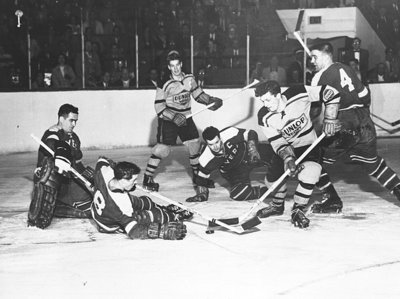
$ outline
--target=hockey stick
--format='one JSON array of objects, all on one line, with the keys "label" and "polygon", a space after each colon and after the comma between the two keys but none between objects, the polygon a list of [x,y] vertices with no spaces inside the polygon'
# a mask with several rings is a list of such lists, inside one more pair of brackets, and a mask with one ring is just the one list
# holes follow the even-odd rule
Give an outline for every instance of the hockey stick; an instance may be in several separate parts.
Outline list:
[{"label": "hockey stick", "polygon": [[[247,218],[267,197],[269,195],[282,183],[285,178],[289,175],[290,171],[288,168],[281,176],[277,181],[275,181],[273,185],[256,201],[251,208],[251,209],[241,216],[239,218],[239,224]],[[296,165],[299,165],[302,161],[319,143],[326,135],[324,132],[307,148],[307,149],[295,162]]]},{"label": "hockey stick", "polygon": [[[89,190],[89,191],[93,192],[93,187],[91,183],[85,178],[76,170],[75,170],[71,165],[69,170],[79,179],[84,183]],[[41,140],[37,137],[35,135],[31,134],[30,136],[46,150],[53,156],[54,156],[54,151],[49,147]]]},{"label": "hockey stick", "polygon": [[[139,185],[136,185],[136,188],[140,190],[150,194],[164,201],[179,207],[180,208],[190,212],[197,215],[211,223],[221,226],[225,228],[238,234],[242,234],[246,230],[259,224],[261,221],[256,224],[256,220],[252,219],[238,226],[233,226],[229,224],[239,224],[238,218],[227,219],[223,219],[219,220],[205,215],[197,211],[178,202],[164,196],[157,192],[147,190]],[[259,217],[254,217],[257,218]]]},{"label": "hockey stick", "polygon": [[308,55],[311,57],[311,52],[301,37],[300,33],[301,31],[301,25],[303,21],[304,13],[305,12],[304,10],[300,10],[299,15],[297,21],[295,30],[293,34],[295,37],[299,42]]},{"label": "hockey stick", "polygon": [[372,116],[391,126],[393,127],[398,125],[400,124],[400,120],[394,121],[395,122],[390,122],[372,113],[371,112],[371,116]]},{"label": "hockey stick", "polygon": [[[235,96],[243,91],[248,89],[253,86],[259,83],[259,80],[255,79],[252,83],[244,87],[235,93],[234,93],[223,99],[223,101],[225,101]],[[212,103],[207,105],[202,109],[200,109],[200,110],[190,114],[187,117],[186,115],[186,119],[187,119],[196,115],[204,111],[213,106],[214,106],[215,103]]]}]

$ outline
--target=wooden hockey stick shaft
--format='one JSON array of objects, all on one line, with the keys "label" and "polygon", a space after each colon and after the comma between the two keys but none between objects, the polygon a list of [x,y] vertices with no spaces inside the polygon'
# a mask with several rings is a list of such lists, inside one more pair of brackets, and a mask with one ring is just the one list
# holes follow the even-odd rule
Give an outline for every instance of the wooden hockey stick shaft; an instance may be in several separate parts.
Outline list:
[{"label": "wooden hockey stick shaft", "polygon": [[372,113],[371,112],[371,116],[372,116],[380,120],[385,123],[391,125],[389,126],[393,126],[393,127],[398,125],[400,124],[400,120],[397,120],[393,122],[390,122]]},{"label": "wooden hockey stick shaft", "polygon": [[[259,83],[259,80],[255,79],[252,83],[244,87],[238,91],[234,93],[223,99],[223,101],[230,99],[238,94],[239,94],[245,90],[246,90]],[[198,111],[192,113],[185,117],[187,118],[187,119],[192,117],[204,111],[213,106],[214,106],[215,103],[212,103],[207,105],[202,109],[201,109]]]},{"label": "wooden hockey stick shaft", "polygon": [[179,207],[190,212],[199,216],[204,219],[216,224],[236,233],[240,234],[244,232],[244,229],[241,227],[234,227],[223,222],[219,220],[205,215],[195,210],[180,203],[162,195],[160,193],[147,190],[144,188],[136,184],[136,188],[140,190],[150,194],[164,201]]},{"label": "wooden hockey stick shaft", "polygon": [[309,56],[311,57],[311,52],[307,45],[305,44],[300,35],[300,32],[298,31],[296,31],[293,33],[296,38],[304,49]]},{"label": "wooden hockey stick shaft", "polygon": [[[89,190],[93,192],[93,187],[91,183],[85,178],[76,170],[71,166],[70,167],[70,171],[79,179],[89,188]],[[49,147],[41,140],[33,134],[29,135],[46,150],[53,156],[54,156],[54,151]]]},{"label": "wooden hockey stick shaft", "polygon": [[[289,174],[291,170],[287,169],[281,176],[277,181],[275,181],[273,185],[256,201],[251,208],[251,209],[241,216],[239,218],[239,224],[241,223],[249,217],[254,210],[256,208],[266,199],[268,195],[269,195],[276,190],[283,181]],[[326,135],[324,132],[307,148],[307,149],[295,162],[296,165],[299,165],[302,161],[319,143]]]}]

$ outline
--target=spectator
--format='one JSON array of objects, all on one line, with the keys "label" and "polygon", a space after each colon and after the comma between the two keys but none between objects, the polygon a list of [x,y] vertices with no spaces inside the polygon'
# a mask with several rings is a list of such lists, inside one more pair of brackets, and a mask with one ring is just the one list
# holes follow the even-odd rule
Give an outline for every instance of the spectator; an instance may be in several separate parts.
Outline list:
[{"label": "spectator", "polygon": [[[96,87],[96,83],[101,75],[101,68],[99,58],[97,54],[94,51],[93,53],[92,44],[90,40],[85,42],[84,60],[85,76],[85,87]],[[80,78],[79,82],[79,86],[83,87],[82,84],[82,78],[83,74],[82,69],[82,59],[81,55],[77,55],[75,62],[75,68],[78,78]]]},{"label": "spectator", "polygon": [[388,47],[385,51],[385,64],[387,75],[387,81],[394,82],[398,82],[399,80],[399,57],[393,53],[393,49]]},{"label": "spectator", "polygon": [[351,59],[349,62],[349,66],[353,69],[357,76],[359,80],[363,82],[359,68],[359,63],[357,59]]},{"label": "spectator", "polygon": [[277,56],[275,55],[271,57],[271,58],[269,66],[263,69],[263,74],[262,76],[264,81],[268,81],[273,80],[278,82],[280,86],[286,86],[287,82],[286,73],[285,69],[279,65],[279,61]]},{"label": "spectator", "polygon": [[251,73],[250,78],[250,83],[254,81],[256,79],[260,81],[262,81],[263,80],[262,75],[263,69],[263,65],[261,61],[257,61],[255,68]]},{"label": "spectator", "polygon": [[397,18],[396,18],[392,20],[391,26],[389,30],[389,36],[391,37],[393,46],[396,47],[400,41],[400,20]]},{"label": "spectator", "polygon": [[385,63],[378,63],[377,65],[370,73],[368,82],[371,83],[382,83],[391,82],[389,78]]},{"label": "spectator", "polygon": [[44,75],[44,73],[42,72],[38,72],[35,78],[32,82],[31,88],[35,91],[40,90],[44,90],[49,88],[49,86],[45,84]]},{"label": "spectator", "polygon": [[[304,55],[304,51],[299,49],[295,51],[294,56],[295,60],[289,65],[287,78],[288,84],[294,83],[303,82],[303,73],[304,69],[303,67]],[[296,78],[291,77],[294,75]]]},{"label": "spectator", "polygon": [[0,46],[0,89],[5,89],[8,87],[7,82],[9,81],[10,73],[11,68],[14,66],[14,63],[12,55],[6,52],[5,48],[1,45]]},{"label": "spectator", "polygon": [[217,26],[214,22],[210,22],[208,27],[208,31],[203,35],[203,46],[210,48],[210,45],[214,45],[212,46],[216,48],[211,51],[213,53],[214,53],[214,51],[216,56],[220,56],[224,51],[225,44],[223,35],[221,31],[219,31]]},{"label": "spectator", "polygon": [[58,59],[58,64],[52,71],[51,79],[52,85],[53,88],[58,89],[69,89],[74,87],[76,78],[75,74],[71,66],[67,64],[66,63],[66,59],[64,54],[59,54]]},{"label": "spectator", "polygon": [[53,54],[51,50],[48,42],[44,42],[42,49],[38,56],[38,66],[39,72],[46,73],[51,73],[52,70],[56,64],[56,58]]},{"label": "spectator", "polygon": [[361,75],[362,81],[366,79],[369,68],[369,51],[365,49],[361,48],[361,39],[357,37],[355,37],[352,42],[351,48],[343,49],[340,50],[341,57],[339,57],[340,62],[344,63],[348,65],[349,65],[349,61],[352,59],[357,59],[359,63],[359,67]]},{"label": "spectator", "polygon": [[125,88],[123,89],[134,88],[135,86],[135,80],[134,73],[129,71],[127,67],[123,67],[121,71],[121,75],[120,79],[115,82],[114,85],[116,87]]},{"label": "spectator", "polygon": [[379,10],[379,15],[377,21],[377,28],[379,32],[384,34],[387,33],[390,26],[389,25],[389,18],[387,15],[387,10],[385,7],[381,7]]},{"label": "spectator", "polygon": [[107,89],[111,88],[111,77],[110,73],[106,71],[107,72],[104,72],[102,76],[102,80],[98,83],[98,87],[102,89]]},{"label": "spectator", "polygon": [[159,74],[158,70],[156,68],[152,67],[153,68],[150,68],[148,75],[144,84],[144,87],[157,87],[161,85]]}]

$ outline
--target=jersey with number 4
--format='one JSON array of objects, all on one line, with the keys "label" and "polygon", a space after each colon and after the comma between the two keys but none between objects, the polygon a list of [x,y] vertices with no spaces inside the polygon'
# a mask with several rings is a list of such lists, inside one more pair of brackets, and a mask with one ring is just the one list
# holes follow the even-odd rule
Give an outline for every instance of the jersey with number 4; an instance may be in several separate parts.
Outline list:
[{"label": "jersey with number 4", "polygon": [[326,85],[330,85],[340,92],[340,109],[341,111],[359,107],[369,106],[370,102],[370,98],[368,90],[361,82],[354,71],[349,66],[337,62],[332,64],[327,69],[323,69],[316,73],[312,80],[311,86]]},{"label": "jersey with number 4", "polygon": [[114,232],[123,229],[128,233],[137,222],[133,215],[133,210],[130,193],[124,192],[116,192],[109,189],[108,182],[114,178],[114,173],[109,163],[106,159],[101,158],[97,161],[94,177],[95,192],[91,210],[93,218],[99,226],[99,230],[105,232]]}]

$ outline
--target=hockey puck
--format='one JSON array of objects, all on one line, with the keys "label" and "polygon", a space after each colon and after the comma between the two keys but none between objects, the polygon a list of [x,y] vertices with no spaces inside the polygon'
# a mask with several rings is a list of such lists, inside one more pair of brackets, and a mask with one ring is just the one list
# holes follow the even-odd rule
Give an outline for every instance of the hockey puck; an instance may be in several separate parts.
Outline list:
[{"label": "hockey puck", "polygon": [[214,230],[206,230],[206,234],[213,234],[214,232]]}]

